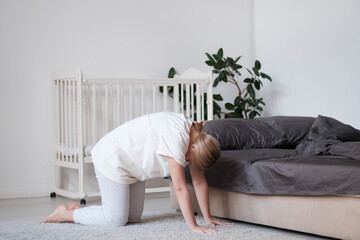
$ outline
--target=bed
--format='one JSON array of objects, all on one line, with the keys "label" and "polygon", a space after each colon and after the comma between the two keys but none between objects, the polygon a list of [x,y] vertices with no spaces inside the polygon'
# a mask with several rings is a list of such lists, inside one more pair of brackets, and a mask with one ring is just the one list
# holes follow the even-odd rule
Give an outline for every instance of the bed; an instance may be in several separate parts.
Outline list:
[{"label": "bed", "polygon": [[[57,194],[71,198],[81,198],[81,204],[86,204],[85,197],[99,196],[99,191],[85,191],[84,172],[86,165],[92,164],[91,155],[91,150],[101,137],[116,127],[127,121],[148,113],[163,111],[181,112],[199,121],[212,119],[213,102],[212,97],[212,71],[204,72],[191,68],[173,78],[89,78],[84,75],[81,69],[77,70],[69,70],[51,75],[54,86],[54,127],[55,131],[54,172],[54,179],[53,192],[49,195],[54,198]],[[62,178],[60,169],[74,169],[77,173],[77,190],[68,189],[61,186]],[[153,192],[170,191],[169,187],[146,188],[146,192]],[[158,91],[162,86],[162,92]]]},{"label": "bed", "polygon": [[[343,239],[360,239],[360,131],[329,117],[319,115],[317,118],[309,117],[294,117],[280,116],[259,118],[254,120],[236,119],[215,120],[207,122],[205,131],[219,141],[222,151],[221,157],[217,163],[205,172],[209,187],[211,213],[215,216],[310,233],[325,236]],[[189,170],[185,169],[186,176],[193,199],[194,212],[200,211],[194,193]],[[180,209],[172,187],[171,198],[173,208]]]}]

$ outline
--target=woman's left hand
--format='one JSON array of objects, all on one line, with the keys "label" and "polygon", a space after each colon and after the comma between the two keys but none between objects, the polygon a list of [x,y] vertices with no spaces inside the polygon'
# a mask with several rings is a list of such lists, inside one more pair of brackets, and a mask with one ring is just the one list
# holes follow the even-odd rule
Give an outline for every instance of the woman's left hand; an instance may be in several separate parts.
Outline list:
[{"label": "woman's left hand", "polygon": [[220,221],[212,218],[209,218],[205,220],[207,224],[214,227],[214,226],[219,225],[228,226],[233,225],[233,223]]}]

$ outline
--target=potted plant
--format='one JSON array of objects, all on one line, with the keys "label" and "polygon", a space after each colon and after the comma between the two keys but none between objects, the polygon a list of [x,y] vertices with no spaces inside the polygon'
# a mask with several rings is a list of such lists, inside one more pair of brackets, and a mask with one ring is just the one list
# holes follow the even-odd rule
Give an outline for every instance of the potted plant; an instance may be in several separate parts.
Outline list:
[{"label": "potted plant", "polygon": [[[256,91],[259,91],[263,85],[262,80],[266,79],[272,81],[271,77],[264,72],[260,72],[261,66],[260,61],[256,60],[252,69],[245,68],[250,75],[242,80],[244,86],[240,86],[239,82],[242,75],[240,71],[244,68],[237,62],[241,59],[241,55],[235,59],[228,57],[224,57],[223,50],[221,47],[216,54],[205,53],[208,59],[205,63],[214,69],[212,70],[216,77],[212,86],[215,87],[221,82],[233,84],[237,89],[238,94],[237,95],[232,103],[225,103],[225,108],[231,112],[222,112],[220,107],[218,104],[214,105],[214,114],[221,118],[220,114],[224,114],[225,118],[248,118],[252,119],[257,116],[261,116],[264,104],[263,98],[257,98]],[[220,94],[214,94],[213,98],[217,101],[222,101],[223,99]]]}]

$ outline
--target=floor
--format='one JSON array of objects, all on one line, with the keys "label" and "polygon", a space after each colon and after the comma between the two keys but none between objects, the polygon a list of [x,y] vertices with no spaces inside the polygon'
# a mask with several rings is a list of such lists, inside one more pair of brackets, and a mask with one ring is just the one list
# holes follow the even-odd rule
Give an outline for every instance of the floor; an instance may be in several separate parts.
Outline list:
[{"label": "floor", "polygon": [[[0,200],[0,223],[2,222],[14,220],[19,220],[28,218],[39,217],[39,221],[53,211],[58,204],[62,203],[69,204],[75,200],[59,196],[58,196],[56,198],[44,197],[25,198],[13,199],[4,199]],[[169,194],[165,193],[159,194],[147,194],[144,205],[144,211],[150,210],[171,209],[170,205],[170,201]],[[314,240],[321,240],[330,239],[324,237],[279,229],[259,225],[255,225],[257,227],[267,231],[272,231],[283,232],[289,235],[305,239]],[[95,205],[100,203],[100,199],[97,197],[85,199],[87,200],[87,205]],[[237,224],[249,225],[254,226],[254,225],[242,222],[234,222]]]}]

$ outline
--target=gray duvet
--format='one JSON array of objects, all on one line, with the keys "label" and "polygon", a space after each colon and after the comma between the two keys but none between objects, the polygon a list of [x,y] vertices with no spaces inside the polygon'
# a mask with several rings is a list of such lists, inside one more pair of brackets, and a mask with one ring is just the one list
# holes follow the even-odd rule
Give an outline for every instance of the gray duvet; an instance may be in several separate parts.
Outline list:
[{"label": "gray duvet", "polygon": [[[321,116],[307,123],[307,135],[300,134],[297,140],[289,148],[289,143],[286,139],[291,131],[286,132],[278,131],[264,137],[272,140],[267,142],[265,148],[251,146],[248,148],[244,147],[246,143],[241,143],[242,147],[230,147],[229,136],[221,137],[208,126],[208,133],[218,138],[223,150],[220,159],[209,169],[205,173],[209,186],[237,192],[256,194],[297,195],[317,195],[360,194],[360,131],[339,122],[334,119]],[[252,128],[250,133],[242,123],[241,131],[243,135],[261,136],[262,127],[256,123],[256,128]],[[266,128],[279,129],[277,125],[272,122],[273,118],[259,120]],[[231,133],[236,134],[237,127],[232,124]],[[188,181],[192,180],[187,169],[186,176]],[[226,135],[227,130],[220,127]],[[265,139],[261,137],[262,145]],[[219,131],[218,122],[216,130]],[[230,142],[233,146],[235,141]],[[302,121],[305,119],[297,119]],[[284,146],[288,148],[280,148]]]}]

